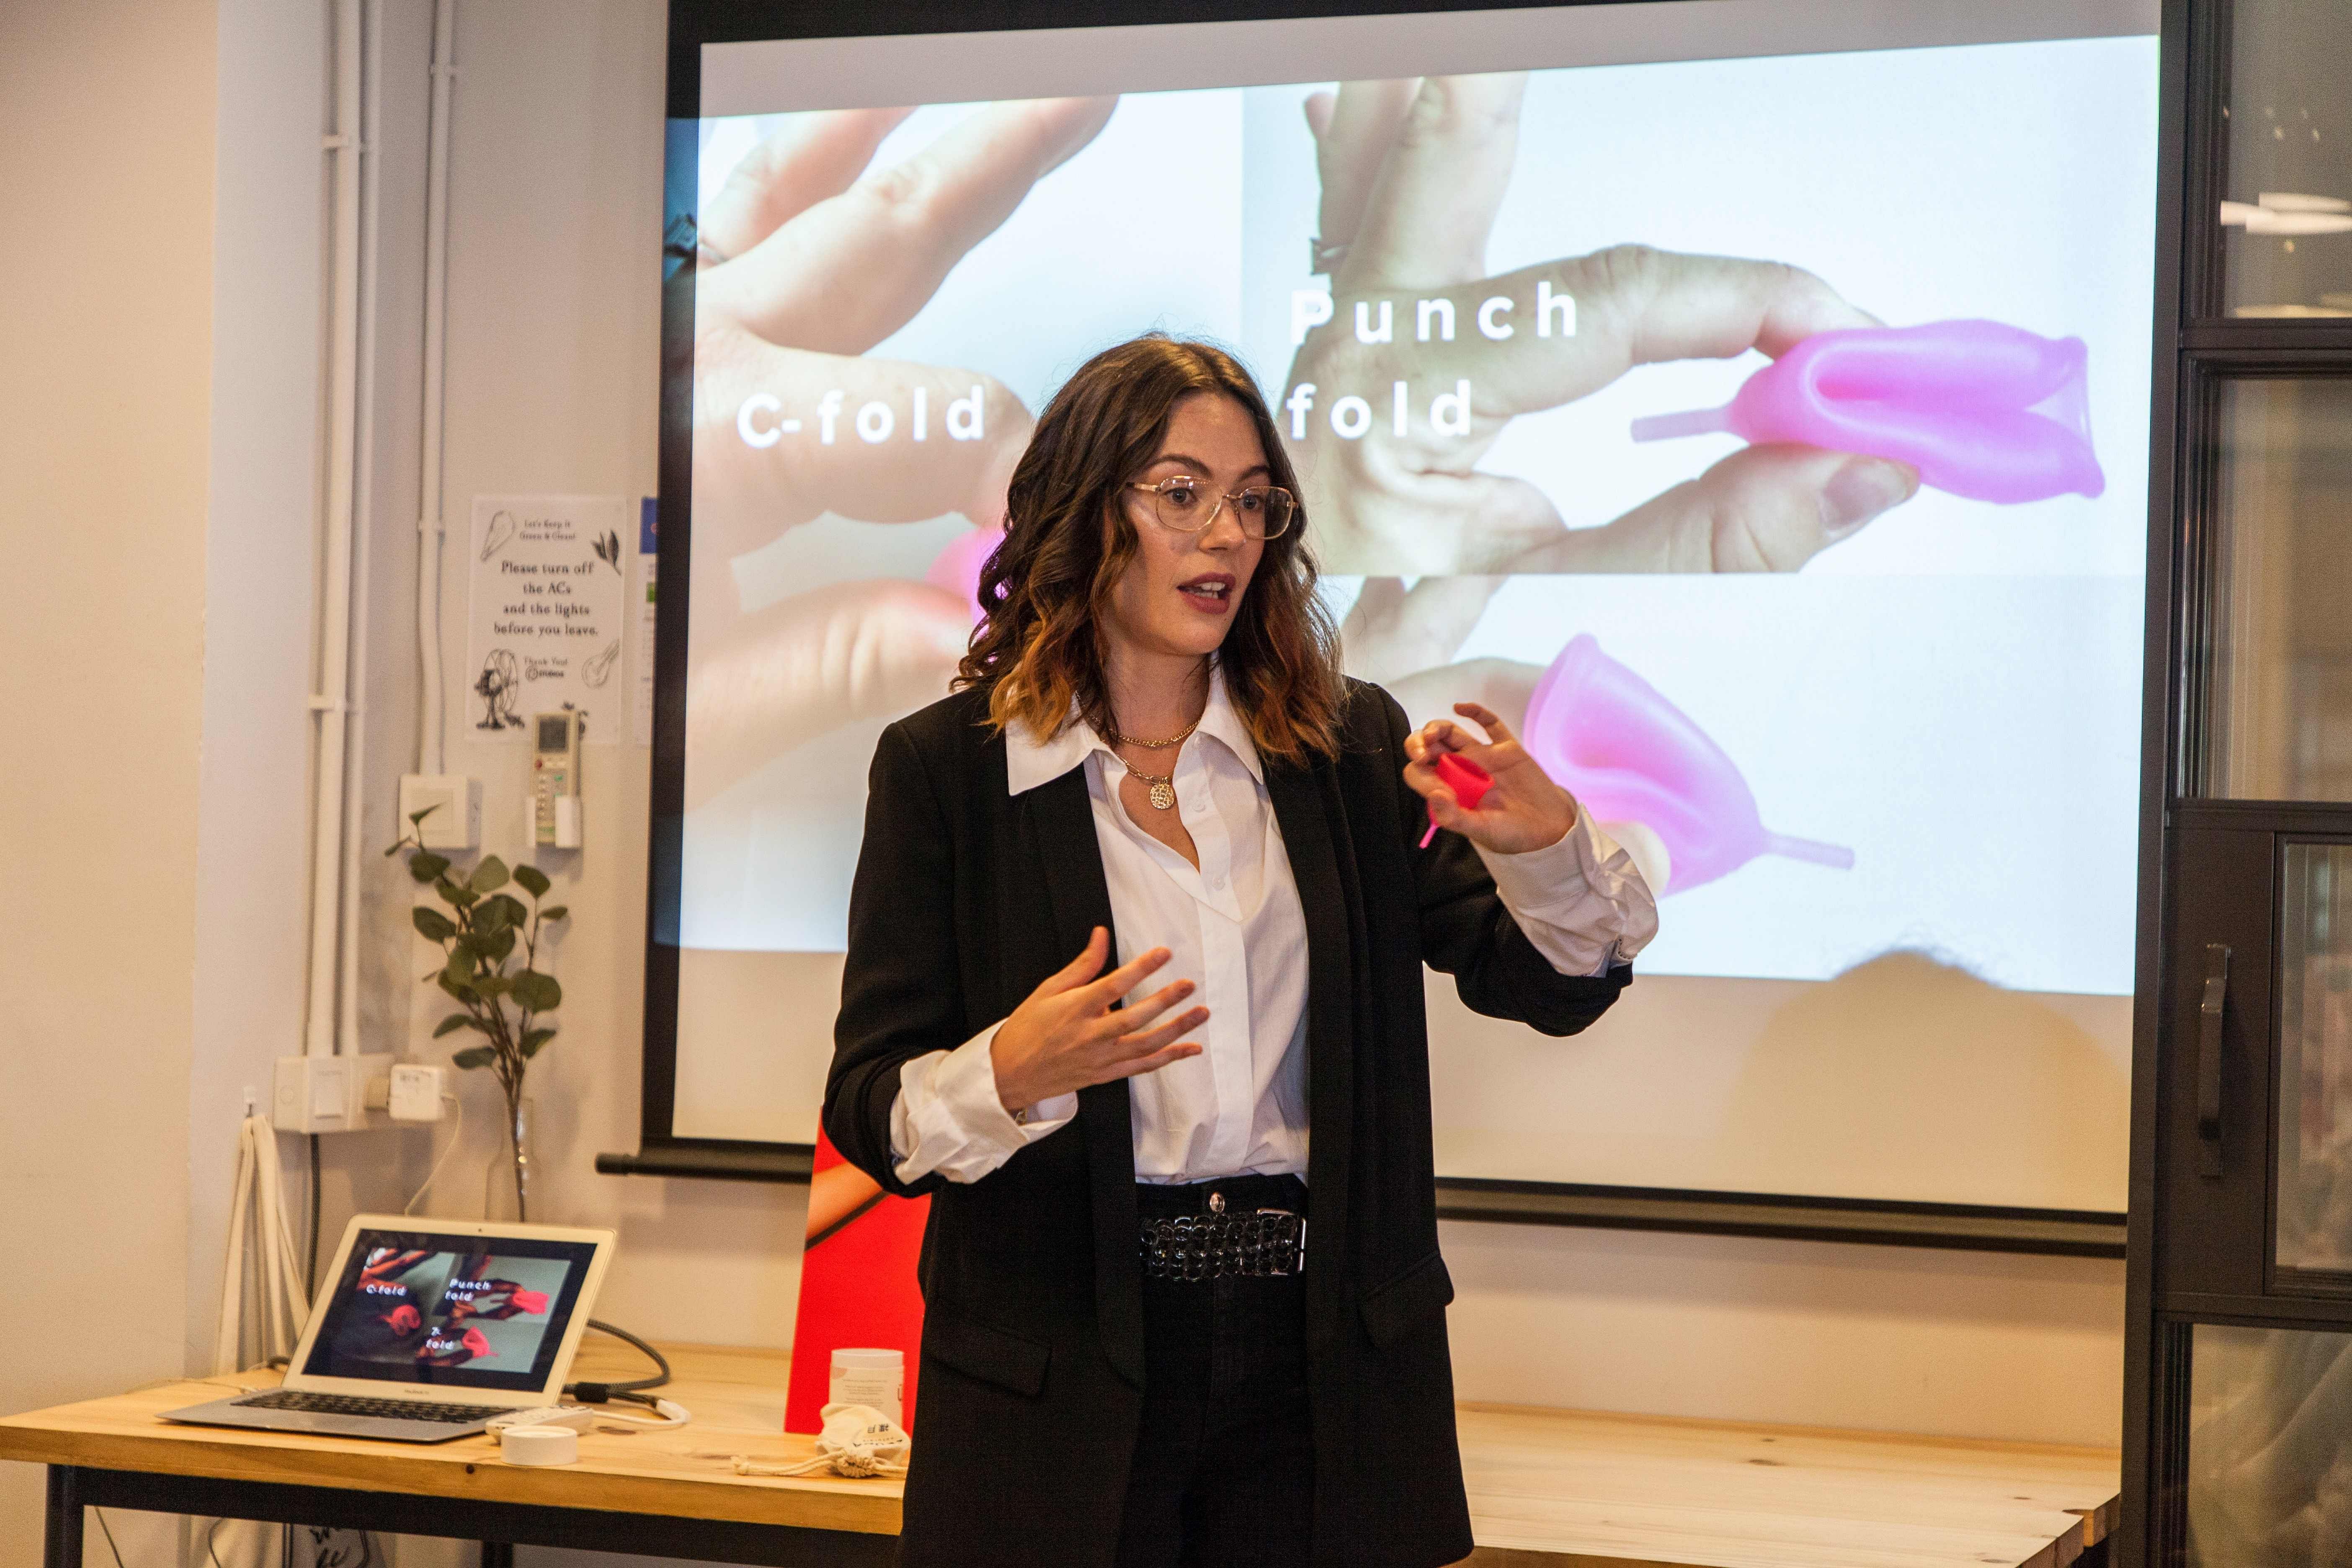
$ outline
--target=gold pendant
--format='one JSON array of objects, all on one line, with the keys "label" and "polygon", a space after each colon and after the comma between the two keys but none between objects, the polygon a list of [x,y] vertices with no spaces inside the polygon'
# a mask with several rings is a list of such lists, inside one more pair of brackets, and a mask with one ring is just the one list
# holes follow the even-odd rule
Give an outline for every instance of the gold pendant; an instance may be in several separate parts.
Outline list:
[{"label": "gold pendant", "polygon": [[1176,796],[1171,783],[1167,780],[1152,783],[1150,791],[1150,804],[1157,809],[1165,811],[1173,808],[1176,803]]}]

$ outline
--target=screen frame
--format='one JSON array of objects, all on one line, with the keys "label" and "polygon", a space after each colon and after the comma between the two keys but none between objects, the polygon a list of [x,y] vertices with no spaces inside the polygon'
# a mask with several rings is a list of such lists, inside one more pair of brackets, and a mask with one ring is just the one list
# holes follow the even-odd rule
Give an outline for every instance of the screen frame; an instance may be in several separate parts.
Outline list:
[{"label": "screen frame", "polygon": [[[888,0],[875,5],[843,0],[669,0],[666,103],[657,564],[664,612],[656,620],[639,1149],[597,1155],[598,1173],[805,1184],[814,1169],[814,1143],[682,1137],[674,1131],[685,777],[685,706],[692,526],[692,405],[697,124],[702,115],[702,46],[735,42],[1574,8],[1624,0],[1297,0],[1265,5],[1229,0]],[[1436,1179],[1440,1218],[2105,1258],[2124,1256],[2125,1213],[1440,1176]],[[2179,6],[2164,6],[2159,47],[2169,61],[2185,44]],[[2150,505],[2168,491],[2169,453],[2151,451]],[[2175,112],[2168,70],[2161,112],[2168,123]],[[2143,886],[2158,872],[2144,847],[2139,869]]]},{"label": "screen frame", "polygon": [[[290,1358],[283,1384],[289,1390],[380,1397],[397,1394],[445,1404],[479,1405],[487,1410],[526,1409],[557,1404],[613,1254],[617,1236],[611,1230],[436,1219],[411,1215],[364,1214],[352,1217],[323,1279],[329,1282],[313,1306]],[[514,1240],[554,1242],[591,1247],[588,1261],[572,1293],[568,1319],[543,1380],[520,1389],[492,1389],[435,1382],[409,1383],[392,1379],[341,1377],[305,1372],[332,1314],[326,1295],[343,1279],[361,1237],[372,1231],[449,1237],[453,1249],[468,1243]]]}]

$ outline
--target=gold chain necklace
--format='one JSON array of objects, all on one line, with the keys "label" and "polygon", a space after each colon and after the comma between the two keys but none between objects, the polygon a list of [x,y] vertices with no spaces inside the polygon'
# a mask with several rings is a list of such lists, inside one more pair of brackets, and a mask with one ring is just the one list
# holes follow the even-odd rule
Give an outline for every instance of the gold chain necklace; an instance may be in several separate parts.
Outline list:
[{"label": "gold chain necklace", "polygon": [[1197,719],[1176,736],[1163,741],[1145,741],[1128,736],[1112,728],[1108,736],[1115,744],[1130,745],[1148,750],[1160,750],[1178,745],[1196,731],[1201,721]]},{"label": "gold chain necklace", "polygon": [[1123,767],[1132,775],[1149,785],[1149,798],[1153,807],[1163,811],[1171,809],[1177,804],[1172,784],[1172,775],[1154,775],[1143,773],[1123,758],[1119,758]]},{"label": "gold chain necklace", "polygon": [[[1149,774],[1120,756],[1119,761],[1130,774],[1149,785],[1149,800],[1154,808],[1162,811],[1172,809],[1176,803],[1171,773],[1167,775]],[[1201,720],[1197,719],[1173,738],[1162,741],[1144,741],[1127,736],[1113,729],[1108,732],[1114,743],[1157,751],[1179,745],[1197,729]]]}]

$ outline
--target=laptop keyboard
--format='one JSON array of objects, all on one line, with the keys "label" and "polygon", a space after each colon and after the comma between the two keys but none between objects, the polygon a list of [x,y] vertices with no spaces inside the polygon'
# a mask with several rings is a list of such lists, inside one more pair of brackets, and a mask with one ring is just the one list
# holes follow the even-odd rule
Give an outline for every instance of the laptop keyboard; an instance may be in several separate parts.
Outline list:
[{"label": "laptop keyboard", "polygon": [[478,1405],[429,1404],[407,1401],[288,1391],[280,1389],[233,1402],[239,1407],[455,1424],[484,1422],[499,1413]]}]

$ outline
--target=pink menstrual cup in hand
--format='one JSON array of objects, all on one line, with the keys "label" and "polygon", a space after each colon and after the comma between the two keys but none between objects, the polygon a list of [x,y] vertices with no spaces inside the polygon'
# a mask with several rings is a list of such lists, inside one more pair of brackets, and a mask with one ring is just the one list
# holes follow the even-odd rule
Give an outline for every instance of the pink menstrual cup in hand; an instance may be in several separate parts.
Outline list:
[{"label": "pink menstrual cup in hand", "polygon": [[1570,641],[1538,684],[1528,707],[1521,743],[1552,779],[1568,789],[1598,821],[1637,821],[1657,833],[1672,860],[1667,892],[1681,892],[1717,879],[1767,853],[1850,869],[1853,853],[1845,847],[1770,833],[1761,824],[1753,795],[1731,759],[1688,718],[1633,671],[1605,655],[1589,633]]},{"label": "pink menstrual cup in hand", "polygon": [[1637,418],[1631,428],[1636,442],[1722,430],[1754,443],[1790,442],[1897,460],[1917,468],[1923,483],[1965,498],[2001,503],[2027,502],[2070,492],[2095,498],[2105,484],[2089,437],[2086,386],[2087,348],[2081,338],[2048,339],[1997,321],[1949,321],[1901,329],[1847,329],[1814,334],[1750,377],[1726,407]]},{"label": "pink menstrual cup in hand", "polygon": [[[1454,753],[1449,752],[1441,756],[1433,767],[1440,781],[1449,788],[1463,809],[1475,811],[1493,783],[1492,776],[1482,768]],[[1426,847],[1439,829],[1433,805],[1429,811],[1430,826],[1419,842],[1419,847]]]}]

